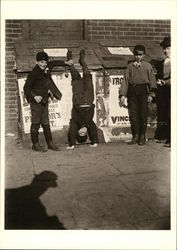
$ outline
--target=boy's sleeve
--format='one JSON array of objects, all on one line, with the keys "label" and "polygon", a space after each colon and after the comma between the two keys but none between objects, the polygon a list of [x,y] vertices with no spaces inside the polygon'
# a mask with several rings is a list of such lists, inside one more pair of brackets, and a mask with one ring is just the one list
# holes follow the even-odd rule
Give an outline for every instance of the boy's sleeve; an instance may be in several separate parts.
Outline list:
[{"label": "boy's sleeve", "polygon": [[171,75],[168,79],[164,79],[166,85],[171,85]]},{"label": "boy's sleeve", "polygon": [[54,68],[52,67],[59,66],[65,67],[66,65],[64,61],[62,60],[54,60],[49,62],[48,61],[48,66],[49,70],[52,70]]},{"label": "boy's sleeve", "polygon": [[49,88],[52,93],[56,99],[61,100],[62,96],[62,94],[55,84],[51,76],[48,78],[48,82]]},{"label": "boy's sleeve", "polygon": [[32,72],[30,72],[27,77],[27,80],[26,81],[23,90],[24,88],[24,93],[26,97],[28,102],[36,96],[36,95],[32,90],[32,86],[34,79]]},{"label": "boy's sleeve", "polygon": [[157,84],[155,75],[152,67],[150,63],[149,75],[149,79],[150,91],[152,90],[150,89],[156,89],[157,88]]},{"label": "boy's sleeve", "polygon": [[128,89],[128,85],[129,79],[128,81],[129,77],[129,68],[127,68],[125,74],[124,73],[124,78],[120,87],[119,92],[119,97],[124,96],[126,97],[127,95]]}]

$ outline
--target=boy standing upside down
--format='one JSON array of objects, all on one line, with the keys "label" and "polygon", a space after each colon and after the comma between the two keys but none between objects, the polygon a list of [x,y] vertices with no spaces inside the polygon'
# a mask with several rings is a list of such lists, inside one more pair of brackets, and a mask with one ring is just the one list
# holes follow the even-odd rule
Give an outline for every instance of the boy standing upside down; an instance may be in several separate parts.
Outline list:
[{"label": "boy standing upside down", "polygon": [[87,141],[87,132],[91,143],[91,147],[96,147],[98,143],[98,138],[96,126],[93,120],[94,112],[95,105],[93,104],[94,98],[94,91],[93,87],[92,76],[85,62],[85,51],[81,49],[79,63],[81,64],[83,71],[83,78],[78,71],[74,66],[72,59],[72,52],[69,50],[67,56],[68,60],[68,64],[70,64],[70,68],[72,80],[72,89],[73,95],[72,99],[73,105],[68,136],[69,147],[66,149],[74,149],[77,141],[80,143]]},{"label": "boy standing upside down", "polygon": [[134,56],[135,60],[128,65],[125,75],[125,80],[122,84],[119,91],[120,103],[124,106],[126,97],[127,97],[129,114],[132,134],[132,139],[130,145],[138,143],[140,145],[144,145],[146,141],[146,137],[145,137],[147,126],[147,122],[148,102],[152,101],[151,91],[156,88],[156,81],[153,70],[151,64],[143,60],[145,53],[145,47],[142,45],[136,45],[134,49]]}]

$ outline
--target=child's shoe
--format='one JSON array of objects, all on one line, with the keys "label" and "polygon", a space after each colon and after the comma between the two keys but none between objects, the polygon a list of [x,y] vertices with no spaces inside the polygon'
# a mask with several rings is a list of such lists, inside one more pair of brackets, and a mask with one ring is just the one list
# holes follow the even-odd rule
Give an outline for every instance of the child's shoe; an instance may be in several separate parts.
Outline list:
[{"label": "child's shoe", "polygon": [[50,149],[56,151],[60,151],[60,148],[57,146],[52,142],[51,141],[48,145],[48,149]]},{"label": "child's shoe", "polygon": [[98,144],[96,143],[92,144],[89,146],[94,148],[98,146]]},{"label": "child's shoe", "polygon": [[140,136],[140,138],[138,144],[138,145],[142,146],[146,144],[146,139],[144,135]]},{"label": "child's shoe", "polygon": [[75,146],[74,145],[66,147],[67,150],[74,150],[75,148]]},{"label": "child's shoe", "polygon": [[132,139],[131,141],[128,141],[128,145],[133,145],[138,143],[138,135],[135,135]]},{"label": "child's shoe", "polygon": [[43,147],[37,143],[32,145],[32,150],[39,152],[47,152],[47,149]]}]

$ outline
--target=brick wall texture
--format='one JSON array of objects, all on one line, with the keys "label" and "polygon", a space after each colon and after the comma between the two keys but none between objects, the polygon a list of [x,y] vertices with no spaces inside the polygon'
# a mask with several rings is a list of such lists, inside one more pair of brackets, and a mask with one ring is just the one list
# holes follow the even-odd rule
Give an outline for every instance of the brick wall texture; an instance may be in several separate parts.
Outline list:
[{"label": "brick wall texture", "polygon": [[170,35],[171,31],[171,25],[170,20],[84,20],[86,21],[78,20],[71,21],[53,20],[6,20],[5,27],[5,112],[6,130],[16,129],[18,113],[17,97],[17,78],[15,72],[14,73],[15,62],[14,43],[19,39],[40,41],[61,40],[80,40],[84,39],[89,41],[118,40],[141,40],[159,42],[163,39],[164,36]]}]

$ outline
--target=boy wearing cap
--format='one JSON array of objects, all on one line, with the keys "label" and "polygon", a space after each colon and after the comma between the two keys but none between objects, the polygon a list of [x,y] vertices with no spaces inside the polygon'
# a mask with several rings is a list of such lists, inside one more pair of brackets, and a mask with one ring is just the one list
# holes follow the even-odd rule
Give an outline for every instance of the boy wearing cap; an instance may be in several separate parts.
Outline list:
[{"label": "boy wearing cap", "polygon": [[[81,64],[83,71],[83,78],[80,74],[76,68],[75,68],[73,62],[70,66],[70,68],[72,79],[72,87],[73,97],[72,99],[73,105],[68,136],[69,147],[66,149],[74,149],[77,141],[81,144],[87,140],[87,133],[91,142],[91,147],[97,147],[98,141],[97,131],[96,126],[93,120],[94,113],[94,109],[95,105],[93,104],[94,98],[94,92],[93,87],[92,76],[85,62],[85,51],[81,49],[79,63]],[[70,50],[67,55],[69,63],[72,61],[72,53]]]},{"label": "boy wearing cap", "polygon": [[164,60],[160,62],[157,73],[157,90],[156,94],[157,110],[157,129],[155,135],[155,139],[157,139],[157,142],[161,142],[162,140],[166,140],[165,145],[165,146],[170,147],[171,145],[171,128],[170,130],[171,124],[171,38],[169,37],[164,37],[163,41],[160,44],[163,50],[165,56]]},{"label": "boy wearing cap", "polygon": [[152,99],[151,95],[151,91],[156,88],[156,81],[153,70],[151,64],[143,60],[145,55],[145,47],[142,45],[136,45],[134,48],[134,58],[135,60],[128,65],[125,75],[125,80],[122,84],[119,91],[120,103],[125,106],[125,99],[127,98],[129,114],[130,121],[132,134],[132,140],[127,144],[132,145],[138,143],[138,145],[144,145],[146,141],[146,137],[145,137],[147,126],[147,118],[148,104]]},{"label": "boy wearing cap", "polygon": [[58,89],[53,81],[48,70],[57,65],[62,66],[66,65],[64,61],[48,62],[48,54],[42,51],[37,53],[36,58],[36,64],[32,71],[28,73],[27,79],[24,86],[24,91],[26,98],[30,105],[31,111],[31,126],[30,131],[32,144],[32,150],[41,152],[45,152],[48,150],[40,145],[39,146],[38,139],[38,132],[41,124],[43,128],[45,138],[49,149],[56,151],[59,151],[59,149],[53,142],[52,137],[49,120],[48,105],[48,101],[49,97],[53,98],[54,97],[59,100],[61,99],[62,95]]}]

